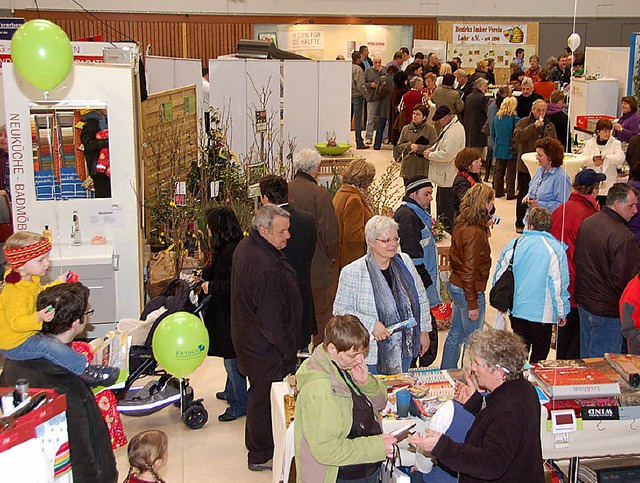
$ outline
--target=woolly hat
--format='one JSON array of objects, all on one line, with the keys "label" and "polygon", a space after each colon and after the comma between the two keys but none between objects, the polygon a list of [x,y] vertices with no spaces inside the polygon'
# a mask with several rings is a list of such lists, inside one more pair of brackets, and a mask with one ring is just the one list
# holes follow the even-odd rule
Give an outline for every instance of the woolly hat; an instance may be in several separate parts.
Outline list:
[{"label": "woolly hat", "polygon": [[405,183],[405,195],[407,196],[425,187],[432,187],[433,185],[425,175],[419,174],[420,175],[415,175],[407,179]]}]

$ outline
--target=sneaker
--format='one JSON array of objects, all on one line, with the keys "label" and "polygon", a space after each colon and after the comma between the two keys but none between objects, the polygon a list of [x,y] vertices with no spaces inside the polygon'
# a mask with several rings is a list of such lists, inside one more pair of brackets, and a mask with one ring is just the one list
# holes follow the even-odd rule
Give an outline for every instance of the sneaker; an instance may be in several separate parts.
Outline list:
[{"label": "sneaker", "polygon": [[267,462],[259,464],[252,463],[248,463],[248,469],[251,471],[259,471],[272,470],[273,460],[271,459],[267,461]]},{"label": "sneaker", "polygon": [[118,379],[120,372],[119,368],[115,367],[95,365],[88,365],[80,376],[80,378],[89,386],[103,386],[107,387],[113,385]]}]

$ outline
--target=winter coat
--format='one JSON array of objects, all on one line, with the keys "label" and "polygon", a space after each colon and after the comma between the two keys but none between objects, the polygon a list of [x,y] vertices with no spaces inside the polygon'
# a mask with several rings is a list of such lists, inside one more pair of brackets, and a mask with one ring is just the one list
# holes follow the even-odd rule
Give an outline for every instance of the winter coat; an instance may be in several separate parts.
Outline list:
[{"label": "winter coat", "polygon": [[516,113],[520,118],[524,118],[530,115],[533,103],[539,99],[543,99],[543,96],[532,91],[531,95],[527,96],[521,95],[517,96],[517,102]]},{"label": "winter coat", "polygon": [[556,104],[548,104],[546,115],[553,124],[556,129],[556,134],[558,139],[562,144],[566,152],[571,142],[568,139],[568,116],[560,106]]},{"label": "winter coat", "polygon": [[393,91],[394,86],[393,81],[393,76],[389,74],[390,75],[381,75],[379,82],[380,82],[379,86],[386,85],[386,95],[382,98],[378,98],[379,102],[378,109],[378,118],[390,118],[391,102],[391,95]]},{"label": "winter coat", "polygon": [[450,282],[464,291],[469,310],[478,309],[477,294],[485,291],[491,266],[491,248],[488,241],[487,227],[479,225],[456,225],[453,231],[449,258],[450,258],[451,273],[449,278]]},{"label": "winter coat", "polygon": [[203,270],[202,279],[208,282],[208,293],[211,297],[205,312],[205,325],[209,333],[210,347],[207,355],[232,359],[236,358],[231,337],[231,279],[233,254],[240,240],[234,240],[224,244],[215,251],[211,265]]},{"label": "winter coat", "polygon": [[629,140],[626,155],[626,160],[629,166],[632,167],[637,163],[640,162],[640,135],[636,135]]},{"label": "winter coat", "polygon": [[445,105],[449,107],[452,114],[456,115],[463,111],[465,107],[465,103],[461,99],[460,92],[456,90],[451,86],[441,86],[436,88],[431,97],[431,101],[436,105],[436,108]]},{"label": "winter coat", "polygon": [[540,437],[540,414],[541,408],[537,394],[533,386],[523,377],[514,380],[506,381],[483,398],[478,391],[465,403],[464,408],[476,416],[465,437],[464,443],[457,443],[444,434],[433,449],[432,454],[445,466],[459,472],[459,483],[478,482],[491,482],[512,483],[516,482],[541,483],[545,482]]},{"label": "winter coat", "polygon": [[[304,362],[296,374],[297,388],[299,392],[296,401],[296,421],[294,426],[297,481],[306,483],[335,482],[340,467],[355,464],[381,462],[385,460],[385,444],[381,435],[347,439],[353,424],[353,402],[351,392],[326,351],[324,345],[320,345],[314,351],[312,357]],[[375,419],[381,424],[379,413],[386,406],[387,392],[383,382],[370,374],[365,385],[358,385],[358,389],[370,400]]]},{"label": "winter coat", "polygon": [[[459,213],[460,204],[464,196],[468,190],[473,186],[467,177],[461,174],[457,174],[454,180],[452,188],[453,194],[454,216],[454,220],[456,219]],[[468,175],[474,180],[476,184],[480,182],[480,175],[478,174],[467,172]]]},{"label": "winter coat", "polygon": [[367,247],[365,239],[365,226],[367,222],[373,215],[370,207],[363,193],[358,188],[344,183],[337,192],[333,199],[333,205],[338,219],[340,238],[340,246],[338,262],[338,269],[340,270],[350,263],[363,256],[367,251]]},{"label": "winter coat", "polygon": [[597,316],[619,318],[619,300],[628,282],[637,275],[640,268],[640,249],[636,237],[625,227],[625,220],[614,210],[606,206],[601,211],[584,220],[578,231],[574,254],[576,273],[574,296],[577,304]]},{"label": "winter coat", "polygon": [[629,283],[625,289],[620,300],[620,314],[622,330],[622,335],[627,340],[628,354],[640,355],[640,276],[635,276]]},{"label": "winter coat", "polygon": [[270,380],[280,380],[295,369],[297,346],[299,339],[302,311],[302,300],[294,270],[283,253],[274,247],[254,229],[250,228],[248,236],[239,243],[234,254],[231,281],[231,314],[232,320],[231,335],[238,362],[239,372],[251,378]]},{"label": "winter coat", "polygon": [[96,134],[101,131],[98,120],[90,117],[84,124],[81,131],[81,140],[84,147],[84,155],[86,162],[88,173],[91,176],[95,176],[97,164],[100,153],[103,148],[109,148],[109,139],[96,139]]},{"label": "winter coat", "polygon": [[465,146],[466,137],[463,125],[455,116],[448,125],[444,126],[430,152],[428,160],[429,164],[430,178],[442,187],[451,187],[457,172],[454,162],[455,157]]},{"label": "winter coat", "polygon": [[364,80],[364,73],[362,68],[357,64],[352,64],[351,89],[351,98],[364,97],[366,96],[366,88]]},{"label": "winter coat", "polygon": [[[627,223],[627,228],[634,234],[640,244],[640,216],[636,215]],[[636,189],[640,191],[640,181],[631,180],[627,183]],[[638,207],[640,210],[640,197],[638,203]]]},{"label": "winter coat", "polygon": [[298,172],[289,184],[289,201],[294,208],[309,212],[313,215],[316,223],[317,235],[316,247],[312,263],[311,276],[312,288],[324,288],[331,287],[335,281],[337,269],[337,261],[339,246],[339,233],[338,222],[329,192],[323,187],[319,186],[316,180],[311,176],[302,172]]},{"label": "winter coat", "polygon": [[569,282],[569,276],[566,252],[566,246],[555,239],[550,233],[527,229],[519,239],[515,249],[515,255],[513,250],[515,239],[508,242],[501,254],[497,264],[493,280],[493,286],[506,270],[513,255],[513,272],[515,285],[512,315],[519,318],[532,322],[557,324],[559,318],[564,318],[570,310],[568,286]]},{"label": "winter coat", "polygon": [[605,159],[601,167],[591,166],[595,171],[604,173],[607,178],[602,184],[599,193],[602,196],[606,196],[611,186],[617,182],[618,175],[616,167],[624,165],[625,155],[622,149],[622,143],[611,135],[604,146],[597,143],[597,135],[587,141],[583,150],[582,155],[588,157],[591,162],[594,156],[602,155]]},{"label": "winter coat", "polygon": [[513,159],[517,156],[510,153],[510,143],[515,127],[519,120],[518,115],[513,115],[509,116],[505,115],[501,118],[496,115],[491,125],[491,134],[494,144],[494,157],[497,159]]},{"label": "winter coat", "polygon": [[551,234],[558,240],[564,243],[567,247],[566,251],[569,273],[569,283],[568,290],[572,307],[577,307],[574,296],[574,287],[576,272],[574,260],[574,254],[575,246],[578,230],[581,224],[585,219],[599,211],[599,206],[593,196],[588,197],[574,190],[570,195],[568,201],[557,208],[552,214],[552,223]]},{"label": "winter coat", "polygon": [[38,360],[18,361],[6,360],[0,380],[1,386],[14,386],[19,378],[26,378],[32,388],[49,388],[66,397],[66,413],[68,429],[70,461],[72,467],[74,483],[117,483],[118,473],[108,429],[92,392],[88,386],[77,376],[45,359]]},{"label": "winter coat", "polygon": [[634,136],[640,134],[640,113],[631,111],[624,114],[619,118],[618,123],[622,125],[623,129],[622,131],[617,131],[615,128],[612,132],[612,135],[622,142],[628,142]]},{"label": "winter coat", "polygon": [[364,72],[364,79],[366,90],[366,102],[376,102],[379,100],[376,95],[377,91],[377,87],[373,87],[371,83],[379,83],[382,71],[377,70],[373,67],[368,67]]},{"label": "winter coat", "polygon": [[394,214],[394,219],[398,224],[398,235],[400,239],[400,247],[403,253],[409,255],[426,288],[427,294],[431,308],[442,303],[439,292],[438,263],[438,253],[432,229],[432,215],[419,206],[412,198],[405,196],[401,205]]},{"label": "winter coat", "polygon": [[475,88],[472,93],[465,99],[465,104],[463,124],[465,129],[466,139],[466,146],[471,147],[476,147],[481,148],[487,146],[487,136],[480,131],[487,120],[487,106],[489,98],[485,96],[483,92]]},{"label": "winter coat", "polygon": [[288,203],[281,206],[290,216],[290,224],[289,231],[291,235],[283,252],[296,274],[297,283],[301,293],[303,307],[300,336],[297,348],[302,349],[307,347],[312,335],[317,334],[317,325],[313,300],[311,281],[311,275],[312,261],[314,256],[317,238],[316,224],[312,214],[308,212],[294,209]]},{"label": "winter coat", "polygon": [[[425,119],[421,124],[417,125],[412,122],[404,126],[397,144],[394,150],[394,156],[396,160],[402,159],[402,165],[401,176],[404,178],[409,178],[415,175],[422,174],[428,177],[429,169],[429,161],[423,157],[424,150],[436,143],[437,135],[435,130]],[[428,144],[418,144],[418,150],[414,153],[411,152],[411,144],[415,143],[421,137],[426,138]]]},{"label": "winter coat", "polygon": [[[337,292],[333,307],[333,315],[344,315],[349,314],[357,316],[370,333],[373,333],[375,322],[379,320],[376,306],[371,278],[367,268],[366,255],[346,266],[341,272]],[[419,324],[420,332],[431,332],[431,324],[430,304],[422,281],[409,256],[403,253],[399,253],[413,278],[418,292],[420,307],[420,319]],[[378,352],[376,340],[371,340],[365,363],[369,365],[375,365],[378,361]]]},{"label": "winter coat", "polygon": [[522,154],[536,151],[535,145],[536,141],[545,137],[557,138],[555,127],[547,117],[544,118],[544,124],[541,128],[535,127],[536,118],[531,114],[526,117],[519,120],[514,130],[513,137],[519,148],[517,159],[517,172],[528,173],[528,169],[522,160]]}]

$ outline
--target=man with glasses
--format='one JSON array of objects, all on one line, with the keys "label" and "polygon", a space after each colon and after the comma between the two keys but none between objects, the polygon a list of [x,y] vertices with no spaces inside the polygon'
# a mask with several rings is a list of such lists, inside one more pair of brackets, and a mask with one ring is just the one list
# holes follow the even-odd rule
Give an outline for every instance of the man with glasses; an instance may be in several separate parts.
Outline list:
[{"label": "man with glasses", "polygon": [[[6,360],[0,380],[0,386],[14,386],[19,378],[27,378],[31,387],[55,389],[57,393],[66,395],[70,459],[75,481],[103,483],[114,483],[118,476],[115,458],[112,450],[109,432],[92,392],[80,377],[45,359],[20,361]],[[67,344],[85,331],[88,319],[94,312],[89,306],[89,289],[80,282],[55,285],[48,288],[38,295],[37,304],[38,311],[51,305],[55,310],[55,315],[51,321],[43,325],[42,332],[56,338],[63,343]]]}]

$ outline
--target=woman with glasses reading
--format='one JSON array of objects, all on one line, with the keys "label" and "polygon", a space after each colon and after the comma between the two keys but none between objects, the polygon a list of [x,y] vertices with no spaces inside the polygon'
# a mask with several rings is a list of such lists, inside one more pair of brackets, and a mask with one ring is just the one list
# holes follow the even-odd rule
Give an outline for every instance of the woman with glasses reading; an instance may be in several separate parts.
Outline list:
[{"label": "woman with glasses reading", "polygon": [[412,359],[425,353],[429,346],[429,333],[432,329],[429,301],[423,284],[409,256],[398,252],[398,224],[389,217],[376,215],[366,223],[365,232],[368,253],[345,267],[341,272],[333,308],[333,315],[355,315],[368,330],[372,339],[366,361],[369,371],[374,374],[394,374],[408,371]]},{"label": "woman with glasses reading", "polygon": [[445,342],[441,367],[443,369],[457,368],[461,348],[474,331],[481,328],[484,322],[485,308],[485,292],[491,265],[491,250],[488,240],[488,226],[493,208],[494,192],[492,188],[480,183],[468,190],[462,200],[452,237],[450,253],[451,272],[448,285],[453,304],[451,328]]}]

